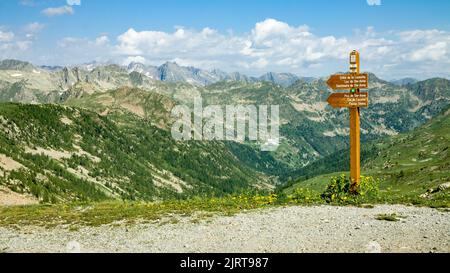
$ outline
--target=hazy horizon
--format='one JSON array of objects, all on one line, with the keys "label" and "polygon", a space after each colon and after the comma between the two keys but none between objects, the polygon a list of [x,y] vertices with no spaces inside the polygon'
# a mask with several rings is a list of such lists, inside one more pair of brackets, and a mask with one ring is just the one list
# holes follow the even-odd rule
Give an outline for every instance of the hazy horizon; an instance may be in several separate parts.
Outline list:
[{"label": "hazy horizon", "polygon": [[[178,65],[178,66],[187,68],[190,67],[207,71],[211,71],[217,69],[229,74],[234,73],[239,73],[249,77],[258,78],[264,75],[269,73],[286,74],[292,74],[298,77],[303,78],[313,78],[318,79],[327,77],[333,74],[340,73],[344,73],[347,71],[336,71],[333,73],[326,75],[315,76],[307,75],[302,75],[290,72],[284,71],[267,71],[257,74],[246,73],[239,71],[227,71],[221,68],[216,67],[209,69],[205,69],[201,67],[192,66],[186,65],[188,66],[181,65],[174,61],[166,61],[159,64],[145,64],[138,62],[133,62],[142,64],[148,67],[159,67],[167,63],[172,62]],[[15,59],[9,59],[23,62],[27,62],[35,66],[40,67],[58,67],[62,68],[67,67],[77,67],[95,64],[99,66],[106,65],[117,65],[123,67],[129,66],[132,62],[125,64],[121,64],[117,62],[112,61],[100,62],[95,61],[76,64],[68,65],[39,64],[37,64],[27,60]],[[450,77],[433,76],[427,77],[417,77],[407,76],[399,78],[387,78],[381,77],[372,71],[361,71],[364,73],[371,73],[377,76],[379,79],[392,82],[394,81],[408,79],[413,79],[418,81],[422,81],[435,78],[442,78],[450,80]],[[8,58],[4,59],[0,59],[0,61],[8,60]]]}]

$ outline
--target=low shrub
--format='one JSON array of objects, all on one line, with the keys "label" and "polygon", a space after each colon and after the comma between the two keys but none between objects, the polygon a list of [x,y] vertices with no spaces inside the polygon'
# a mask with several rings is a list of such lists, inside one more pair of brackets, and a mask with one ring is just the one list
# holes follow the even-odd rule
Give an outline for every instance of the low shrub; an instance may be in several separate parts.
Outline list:
[{"label": "low shrub", "polygon": [[378,198],[379,192],[379,187],[380,181],[369,176],[361,176],[360,184],[351,192],[351,183],[350,178],[343,174],[338,177],[332,177],[331,180],[326,189],[321,195],[322,199],[329,203],[358,203],[372,201]]},{"label": "low shrub", "polygon": [[301,204],[305,204],[318,203],[322,202],[322,200],[319,193],[313,190],[305,188],[296,188],[293,192],[289,197],[289,198],[292,203]]}]

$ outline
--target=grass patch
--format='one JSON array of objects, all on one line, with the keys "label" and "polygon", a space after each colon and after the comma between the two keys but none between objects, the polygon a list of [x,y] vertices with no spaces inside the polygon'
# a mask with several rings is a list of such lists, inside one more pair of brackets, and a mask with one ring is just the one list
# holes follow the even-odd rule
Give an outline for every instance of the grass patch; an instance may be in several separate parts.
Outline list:
[{"label": "grass patch", "polygon": [[71,225],[68,230],[71,232],[75,232],[79,231],[80,227],[77,225]]},{"label": "grass patch", "polygon": [[405,216],[401,216],[396,214],[397,213],[392,213],[390,214],[378,214],[375,219],[379,220],[386,221],[396,222],[401,220],[401,218],[406,218]]},{"label": "grass patch", "polygon": [[[49,227],[49,228],[60,225],[99,226],[107,224],[114,224],[120,222],[123,224],[131,224],[139,221],[150,222],[157,220],[163,220],[174,215],[183,216],[190,216],[197,212],[202,212],[201,218],[208,218],[213,214],[232,215],[240,211],[267,207],[276,205],[277,195],[266,195],[268,196],[259,195],[251,196],[245,195],[216,198],[194,198],[186,200],[170,200],[162,202],[132,202],[112,201],[84,204],[68,204],[38,205],[0,208],[0,226],[12,226],[33,225]],[[79,209],[83,207],[88,207],[91,209]],[[168,222],[175,223],[175,220]]]},{"label": "grass patch", "polygon": [[[223,197],[195,197],[190,199],[176,200],[168,200],[160,202],[114,201],[44,205],[37,205],[17,207],[0,207],[0,226],[7,226],[13,228],[18,228],[25,225],[34,225],[47,227],[62,226],[66,225],[71,230],[75,231],[82,226],[123,225],[138,223],[153,223],[157,221],[161,224],[176,224],[181,217],[191,217],[189,220],[196,223],[211,219],[214,215],[232,216],[239,212],[271,207],[280,207],[294,205],[352,205],[371,209],[376,204],[400,204],[417,205],[441,208],[450,208],[449,197],[447,192],[440,193],[431,199],[425,199],[413,194],[409,195],[398,195],[396,191],[384,190],[378,190],[379,181],[369,177],[363,179],[357,194],[349,193],[349,180],[344,176],[331,178],[328,186],[322,193],[313,189],[297,187],[289,194],[282,191],[276,194],[268,194],[248,193],[237,195],[231,195]],[[398,216],[392,217],[379,215],[380,220],[397,219]]]},{"label": "grass patch", "polygon": [[374,205],[379,204],[397,204],[421,206],[435,208],[450,208],[450,191],[447,190],[434,193],[428,198],[421,197],[428,189],[437,187],[449,179],[439,180],[434,180],[428,183],[423,182],[419,185],[413,181],[407,181],[401,182],[395,181],[390,177],[380,174],[371,174],[375,179],[370,176],[365,176],[363,181],[368,182],[364,186],[363,194],[356,198],[348,194],[349,183],[347,174],[335,173],[321,175],[305,181],[301,181],[287,188],[278,189],[287,196],[294,195],[296,191],[303,192],[307,191],[316,193],[320,193],[331,203],[342,205],[347,204],[359,206],[366,204]]}]

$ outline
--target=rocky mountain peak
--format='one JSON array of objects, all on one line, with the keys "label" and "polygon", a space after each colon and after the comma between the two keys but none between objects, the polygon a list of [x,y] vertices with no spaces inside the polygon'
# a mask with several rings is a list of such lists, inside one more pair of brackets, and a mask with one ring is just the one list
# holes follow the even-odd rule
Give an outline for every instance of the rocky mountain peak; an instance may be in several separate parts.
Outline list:
[{"label": "rocky mountain peak", "polygon": [[31,63],[23,61],[11,59],[6,59],[1,61],[0,62],[0,69],[3,70],[27,70],[36,69]]}]

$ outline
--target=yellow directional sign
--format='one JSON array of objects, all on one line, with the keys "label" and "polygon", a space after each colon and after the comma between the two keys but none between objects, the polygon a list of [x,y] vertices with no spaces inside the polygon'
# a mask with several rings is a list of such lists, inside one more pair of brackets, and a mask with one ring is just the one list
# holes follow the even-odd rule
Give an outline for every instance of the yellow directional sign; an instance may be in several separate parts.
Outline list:
[{"label": "yellow directional sign", "polygon": [[349,108],[368,107],[369,98],[367,92],[361,92],[359,93],[334,93],[330,95],[327,101],[333,108]]},{"label": "yellow directional sign", "polygon": [[334,90],[349,90],[353,88],[356,89],[367,89],[368,87],[368,81],[369,77],[367,73],[362,73],[364,74],[337,74],[333,75],[328,79],[327,83],[330,88]]}]

